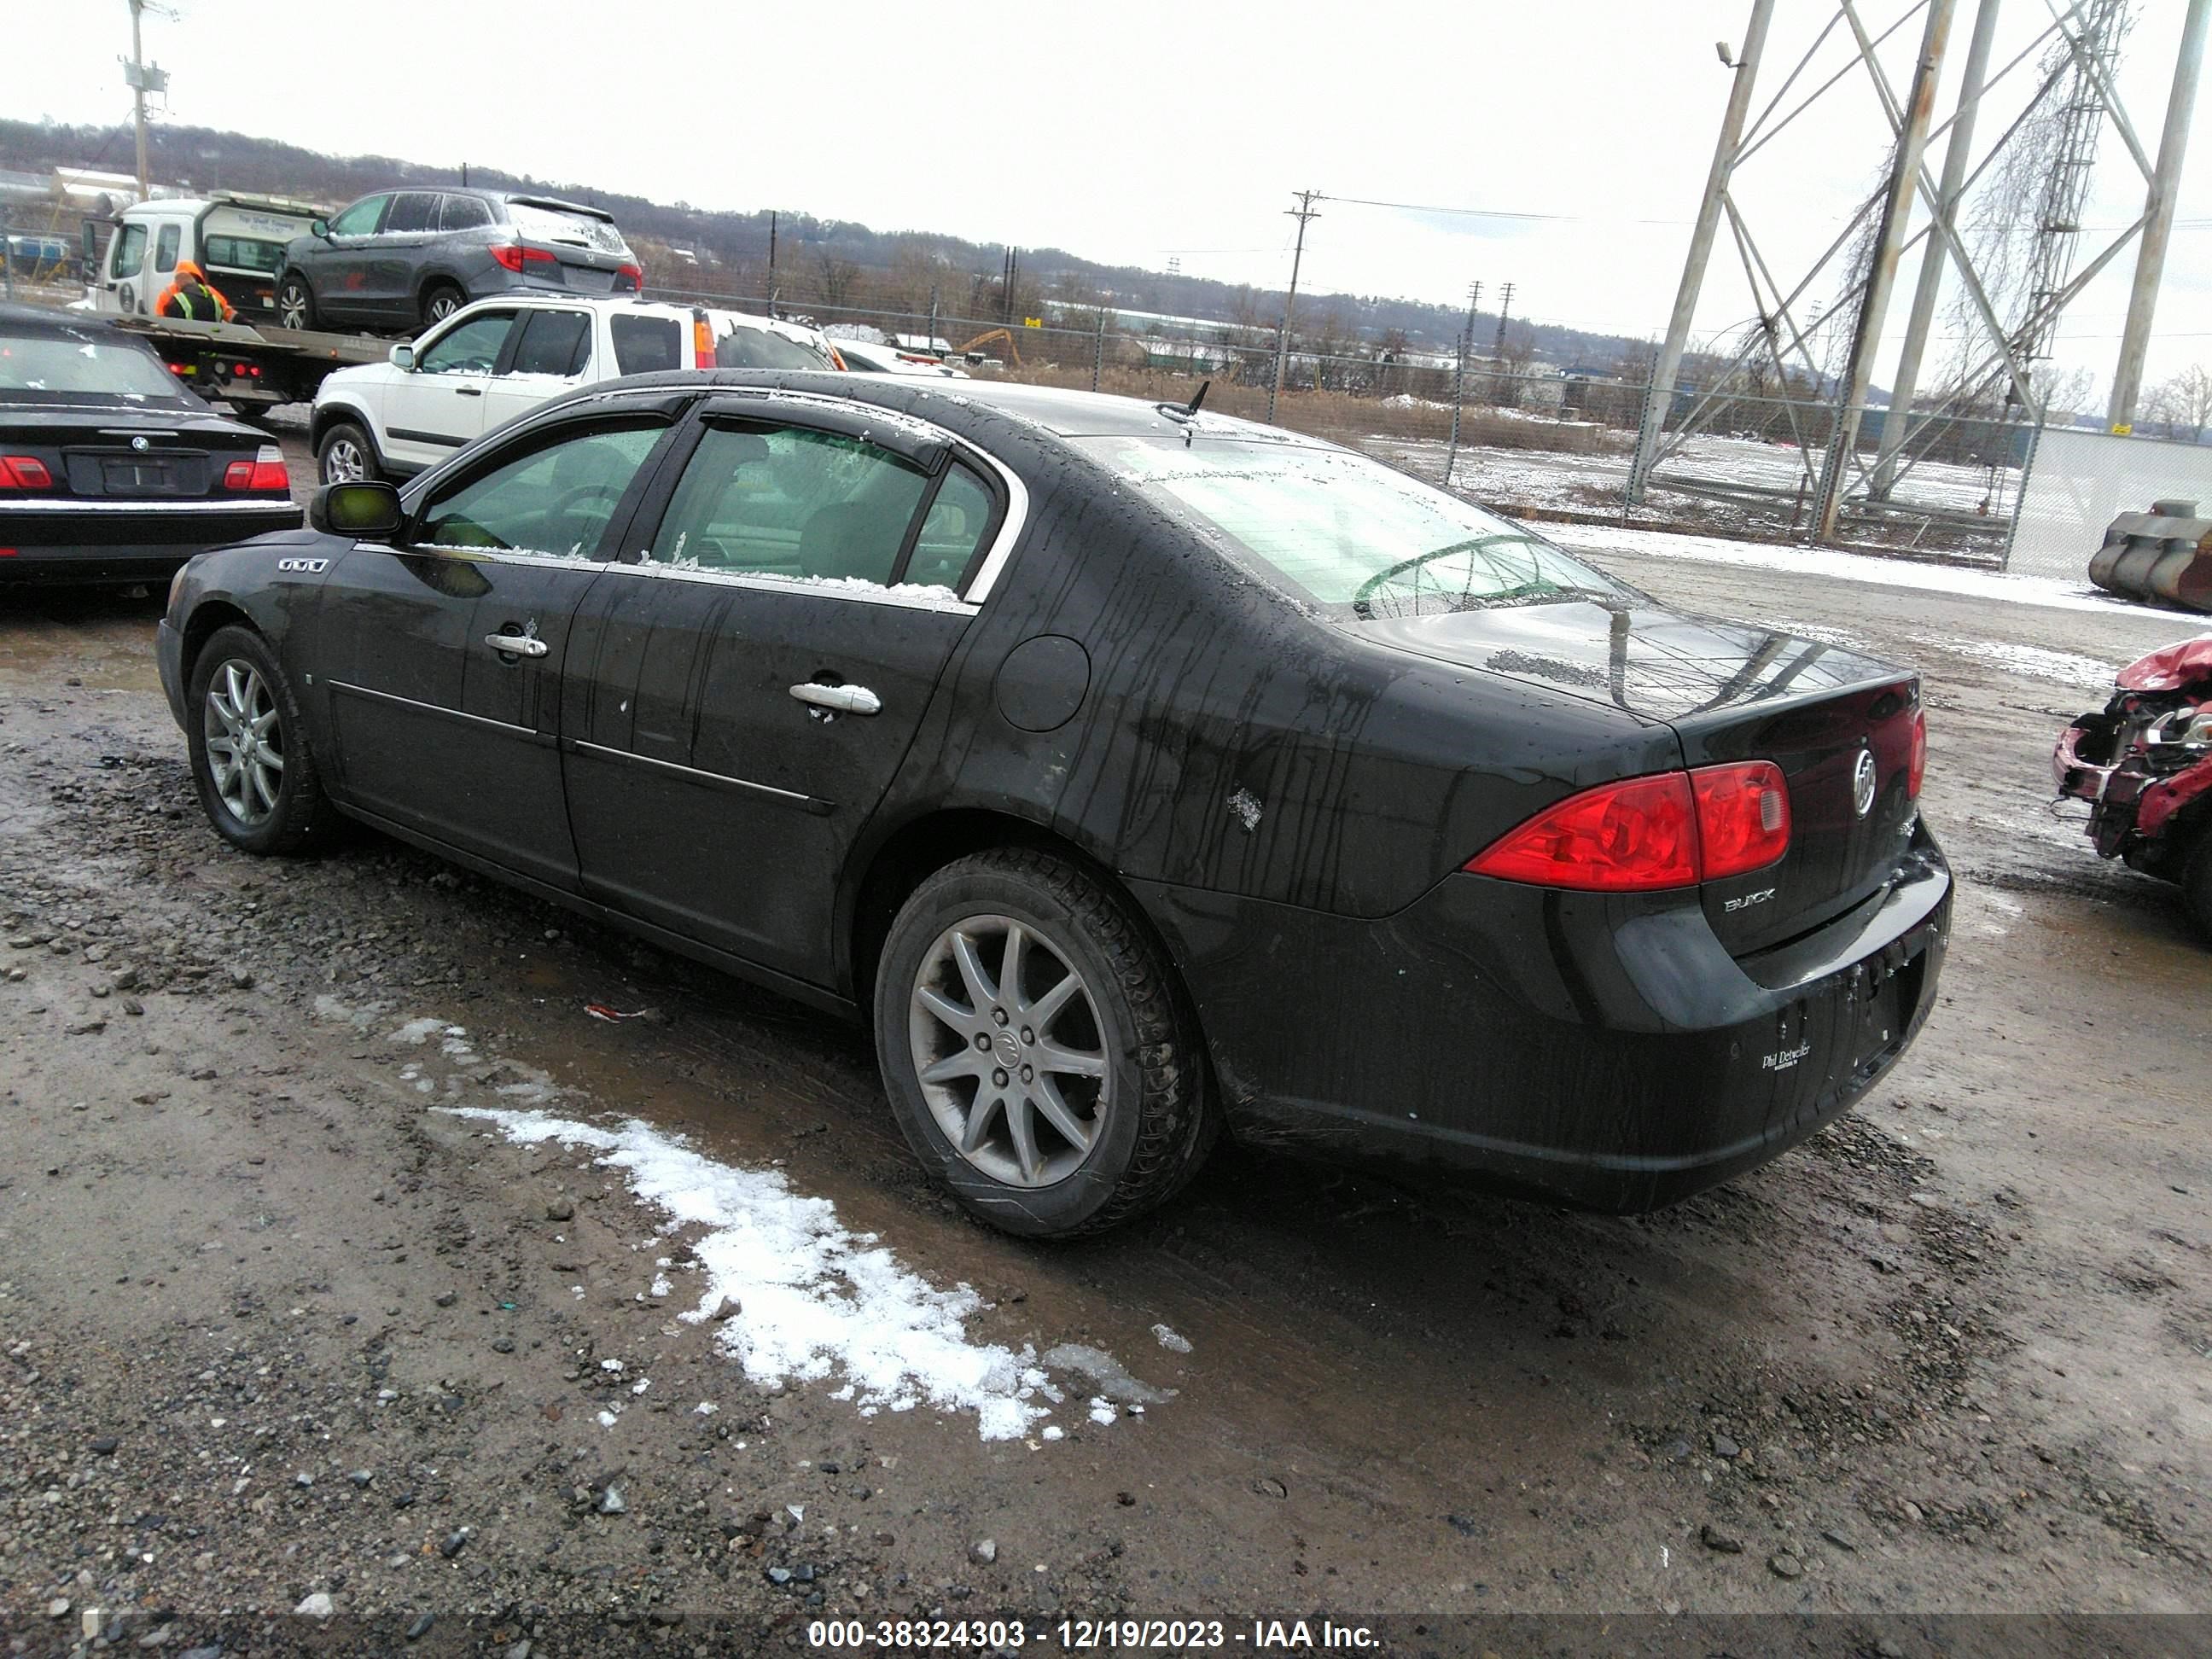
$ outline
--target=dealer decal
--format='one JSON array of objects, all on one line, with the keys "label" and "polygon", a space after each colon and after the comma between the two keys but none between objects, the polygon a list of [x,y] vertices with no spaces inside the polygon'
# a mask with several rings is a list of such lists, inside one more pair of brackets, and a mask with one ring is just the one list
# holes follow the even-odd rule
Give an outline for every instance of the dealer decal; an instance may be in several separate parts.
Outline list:
[{"label": "dealer decal", "polygon": [[1761,1058],[1761,1069],[1777,1072],[1792,1068],[1811,1054],[1813,1046],[1808,1040],[1796,1047],[1766,1054]]}]

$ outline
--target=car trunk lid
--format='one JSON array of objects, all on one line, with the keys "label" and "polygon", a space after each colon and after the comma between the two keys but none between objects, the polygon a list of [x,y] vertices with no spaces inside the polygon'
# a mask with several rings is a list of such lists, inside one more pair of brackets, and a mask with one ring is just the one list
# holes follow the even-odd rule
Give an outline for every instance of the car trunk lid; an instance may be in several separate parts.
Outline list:
[{"label": "car trunk lid", "polygon": [[1916,676],[1847,647],[1776,629],[1686,616],[1651,604],[1581,600],[1492,607],[1354,623],[1367,636],[1408,651],[1606,703],[1674,730],[1689,769],[1762,759],[1779,766],[1787,785],[1793,827],[1788,853],[1768,867],[1705,884],[1700,897],[1717,934],[1737,955],[1764,949],[1808,932],[1866,900],[1890,878],[1917,816],[1907,786],[1920,695]]}]

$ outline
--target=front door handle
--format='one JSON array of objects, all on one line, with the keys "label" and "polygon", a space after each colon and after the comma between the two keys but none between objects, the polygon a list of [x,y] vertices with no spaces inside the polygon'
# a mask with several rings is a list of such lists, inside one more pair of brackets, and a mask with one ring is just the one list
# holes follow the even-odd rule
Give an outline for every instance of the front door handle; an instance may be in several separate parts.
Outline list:
[{"label": "front door handle", "polygon": [[857,684],[824,684],[811,682],[791,685],[788,691],[794,699],[827,711],[872,716],[881,712],[882,702],[872,690]]},{"label": "front door handle", "polygon": [[468,387],[455,388],[456,396],[464,397],[481,397],[483,393],[482,388]]},{"label": "front door handle", "polygon": [[501,653],[541,659],[549,653],[548,643],[530,635],[494,633],[483,636],[483,643]]}]

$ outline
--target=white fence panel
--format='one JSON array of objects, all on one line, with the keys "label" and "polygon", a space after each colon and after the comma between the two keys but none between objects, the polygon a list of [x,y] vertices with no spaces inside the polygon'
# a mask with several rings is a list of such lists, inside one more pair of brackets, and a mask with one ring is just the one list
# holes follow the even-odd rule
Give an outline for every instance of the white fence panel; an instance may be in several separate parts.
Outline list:
[{"label": "white fence panel", "polygon": [[2007,569],[2014,573],[2086,580],[2089,560],[2101,544],[2109,522],[2123,512],[2147,512],[2156,500],[2179,499],[2212,508],[2212,447],[2136,436],[2118,436],[2081,429],[2046,427],[2039,435],[2020,500]]}]

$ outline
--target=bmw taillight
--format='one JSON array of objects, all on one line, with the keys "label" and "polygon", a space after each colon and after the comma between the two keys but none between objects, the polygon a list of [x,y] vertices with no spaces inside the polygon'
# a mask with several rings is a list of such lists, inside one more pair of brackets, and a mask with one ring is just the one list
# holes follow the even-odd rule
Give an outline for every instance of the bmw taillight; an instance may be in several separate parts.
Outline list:
[{"label": "bmw taillight", "polygon": [[557,257],[550,251],[519,243],[493,245],[489,251],[495,262],[511,272],[520,272],[526,263],[554,262]]},{"label": "bmw taillight", "polygon": [[1589,788],[1559,801],[1516,828],[1462,867],[1470,872],[1547,887],[1595,891],[1645,891],[1686,887],[1770,866],[1786,853],[1791,835],[1787,784],[1775,763],[1758,760],[1633,778]]},{"label": "bmw taillight", "polygon": [[52,476],[46,464],[36,458],[21,455],[0,456],[0,488],[31,490],[47,490],[52,488]]},{"label": "bmw taillight", "polygon": [[262,446],[254,460],[237,459],[228,464],[223,477],[223,486],[227,490],[264,494],[289,494],[289,479],[280,447],[273,444]]},{"label": "bmw taillight", "polygon": [[1927,736],[1924,708],[1916,708],[1912,720],[1907,774],[1907,795],[1909,799],[1917,799],[1921,791],[1924,774],[1927,748]]}]

